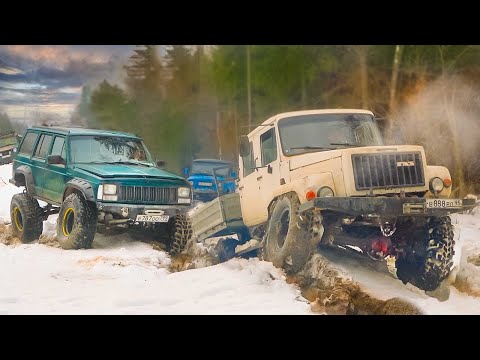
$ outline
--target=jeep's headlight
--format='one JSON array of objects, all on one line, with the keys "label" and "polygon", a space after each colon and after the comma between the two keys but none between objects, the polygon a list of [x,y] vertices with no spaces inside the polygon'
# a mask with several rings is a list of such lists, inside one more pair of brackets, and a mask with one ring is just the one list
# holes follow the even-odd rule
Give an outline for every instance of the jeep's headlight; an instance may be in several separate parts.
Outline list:
[{"label": "jeep's headlight", "polygon": [[117,186],[113,184],[102,184],[98,186],[97,199],[99,200],[112,201],[116,201],[118,200],[118,196],[116,195],[117,191]]},{"label": "jeep's headlight", "polygon": [[103,193],[106,195],[115,195],[117,192],[117,186],[114,184],[104,184],[103,187]]},{"label": "jeep's headlight", "polygon": [[443,180],[438,177],[435,177],[430,180],[430,188],[431,192],[440,192],[442,191],[444,187],[444,183]]},{"label": "jeep's headlight", "polygon": [[319,197],[334,197],[334,193],[332,189],[330,187],[326,186],[322,187],[318,190],[317,195]]},{"label": "jeep's headlight", "polygon": [[182,187],[178,188],[178,197],[185,198],[189,198],[190,196],[190,188],[185,187]]}]

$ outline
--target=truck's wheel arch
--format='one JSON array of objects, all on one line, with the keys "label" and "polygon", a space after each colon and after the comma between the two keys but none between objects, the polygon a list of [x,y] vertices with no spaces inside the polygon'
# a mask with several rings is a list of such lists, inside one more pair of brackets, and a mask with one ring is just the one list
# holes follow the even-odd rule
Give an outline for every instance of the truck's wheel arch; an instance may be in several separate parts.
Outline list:
[{"label": "truck's wheel arch", "polygon": [[23,165],[18,167],[15,171],[14,178],[16,187],[17,186],[25,186],[27,190],[28,194],[35,195],[35,185],[31,169],[28,165]]},{"label": "truck's wheel arch", "polygon": [[63,194],[62,201],[68,196],[72,193],[77,192],[81,194],[87,201],[95,202],[96,198],[93,189],[92,185],[88,182],[84,180],[80,179],[73,179],[66,183]]}]

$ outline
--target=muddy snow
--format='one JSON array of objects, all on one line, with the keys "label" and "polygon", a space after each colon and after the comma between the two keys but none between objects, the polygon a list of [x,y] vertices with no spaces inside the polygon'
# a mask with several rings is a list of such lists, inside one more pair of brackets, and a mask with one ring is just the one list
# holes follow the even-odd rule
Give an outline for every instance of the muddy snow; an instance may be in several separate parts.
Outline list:
[{"label": "muddy snow", "polygon": [[296,314],[339,313],[480,314],[480,214],[454,216],[457,244],[454,273],[436,294],[428,294],[410,285],[404,285],[389,274],[384,263],[373,263],[346,252],[328,251],[314,257],[307,268],[295,278],[288,278],[270,263],[256,259],[234,259],[218,265],[209,258],[207,250],[198,243],[191,256],[172,258],[158,246],[133,240],[126,235],[107,236],[97,235],[90,250],[66,251],[58,247],[55,237],[56,216],[51,216],[44,225],[44,233],[40,239],[30,244],[22,244],[11,235],[9,210],[11,196],[22,191],[8,183],[11,173],[11,165],[0,166],[0,224],[0,262],[0,314]]}]

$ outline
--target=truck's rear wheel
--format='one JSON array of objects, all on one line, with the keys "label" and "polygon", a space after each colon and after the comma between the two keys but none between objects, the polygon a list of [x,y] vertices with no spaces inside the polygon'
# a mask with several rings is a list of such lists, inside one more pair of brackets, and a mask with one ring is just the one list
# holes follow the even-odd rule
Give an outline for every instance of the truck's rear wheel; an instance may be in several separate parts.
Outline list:
[{"label": "truck's rear wheel", "polygon": [[39,238],[43,231],[43,210],[39,205],[38,201],[25,192],[20,194],[15,194],[11,200],[10,212],[13,234],[20,239],[22,243],[29,243]]},{"label": "truck's rear wheel", "polygon": [[446,277],[450,274],[453,263],[454,247],[455,244],[453,228],[450,217],[446,217],[434,217],[427,219],[426,223],[418,233],[418,239],[415,239],[418,243],[407,250],[404,256],[402,256],[396,261],[397,277],[405,283],[409,282],[426,291],[434,291]]},{"label": "truck's rear wheel", "polygon": [[277,267],[283,268],[289,273],[296,273],[302,269],[310,254],[311,250],[311,245],[309,239],[309,234],[305,227],[296,213],[297,209],[300,204],[298,197],[294,194],[286,194],[279,198],[276,202],[271,213],[266,234],[266,242],[264,250],[264,256],[265,260],[270,261]]},{"label": "truck's rear wheel", "polygon": [[64,200],[61,206],[57,222],[57,235],[58,241],[62,248],[67,249],[78,249],[83,248],[87,249],[91,247],[96,232],[97,224],[97,213],[95,204],[87,201],[80,195],[76,193],[72,193]]},{"label": "truck's rear wheel", "polygon": [[173,220],[172,226],[171,241],[169,245],[169,252],[172,256],[180,253],[186,249],[189,243],[193,236],[193,230],[190,218],[186,215],[177,215]]}]

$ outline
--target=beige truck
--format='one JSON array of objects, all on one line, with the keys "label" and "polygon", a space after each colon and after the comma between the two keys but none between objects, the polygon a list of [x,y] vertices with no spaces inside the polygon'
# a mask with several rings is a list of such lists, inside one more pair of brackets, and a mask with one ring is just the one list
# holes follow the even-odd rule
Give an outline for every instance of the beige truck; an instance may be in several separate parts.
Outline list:
[{"label": "beige truck", "polygon": [[[245,233],[261,242],[263,258],[288,272],[297,272],[302,268],[313,250],[318,246],[336,246],[353,248],[375,260],[386,261],[390,272],[404,283],[409,282],[426,291],[435,290],[451,271],[454,252],[454,231],[449,214],[473,209],[476,200],[451,198],[452,180],[447,167],[428,165],[423,147],[414,145],[385,145],[373,113],[367,110],[349,109],[331,109],[281,113],[270,118],[240,140],[240,164],[237,194],[215,200],[192,214],[194,233],[201,238],[237,233],[242,242],[249,240]],[[229,232],[229,219],[235,219],[235,223]],[[229,214],[227,209],[235,209],[236,215]],[[242,227],[238,222],[240,207]],[[231,205],[236,201],[240,206]]]}]

